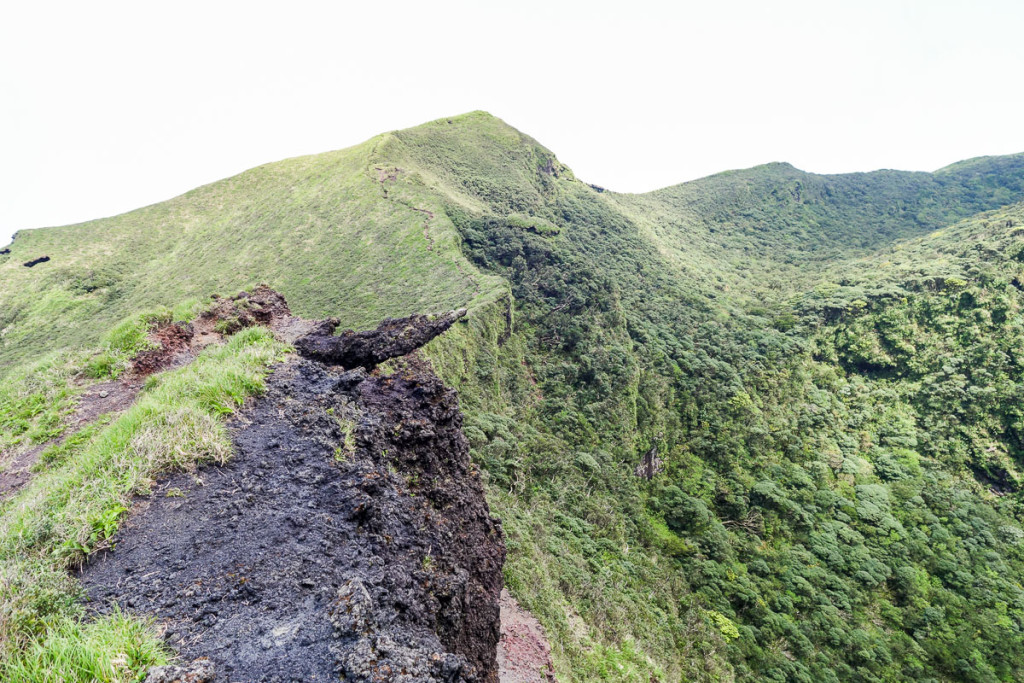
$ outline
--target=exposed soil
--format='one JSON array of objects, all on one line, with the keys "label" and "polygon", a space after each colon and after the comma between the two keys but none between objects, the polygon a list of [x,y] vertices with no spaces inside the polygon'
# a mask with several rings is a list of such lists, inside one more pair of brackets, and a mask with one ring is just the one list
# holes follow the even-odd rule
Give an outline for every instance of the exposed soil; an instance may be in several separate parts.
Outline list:
[{"label": "exposed soil", "polygon": [[[489,515],[480,479],[470,465],[457,398],[424,364],[412,358],[393,376],[370,376],[362,369],[346,370],[299,358],[276,368],[268,380],[268,391],[230,423],[236,455],[227,465],[169,477],[146,499],[140,499],[115,541],[115,549],[97,556],[80,575],[96,611],[106,611],[115,602],[128,611],[157,617],[166,628],[165,636],[186,660],[208,655],[222,681],[498,681],[499,598],[504,550],[500,524]],[[291,333],[313,330],[321,336],[337,322],[299,324],[280,316],[273,326]],[[391,334],[386,323],[375,337],[396,352],[411,335]],[[359,357],[380,358],[388,354],[379,349]]]},{"label": "exposed soil", "polygon": [[92,422],[102,415],[123,410],[131,405],[141,388],[141,383],[130,380],[115,380],[91,385],[86,391],[79,395],[79,402],[69,421],[69,434]]},{"label": "exposed soil", "polygon": [[530,613],[522,609],[517,602],[506,590],[502,590],[500,600],[501,620],[501,638],[499,643],[497,656],[499,668],[500,683],[547,683],[555,681],[554,669],[550,654],[550,647],[542,626]]},{"label": "exposed soil", "polygon": [[194,334],[193,326],[189,324],[172,323],[157,326],[148,336],[151,341],[158,344],[157,348],[141,352],[133,359],[131,369],[133,375],[137,377],[144,377],[155,372],[185,365],[194,358],[191,347]]},{"label": "exposed soil", "polygon": [[107,413],[120,411],[129,406],[133,401],[141,386],[138,382],[111,381],[93,385],[79,396],[79,402],[69,419],[65,435],[60,438],[28,448],[24,447],[7,454],[0,475],[0,501],[15,493],[28,483],[34,476],[33,468],[44,451],[51,446],[61,443],[66,436],[70,435]]},{"label": "exposed soil", "polygon": [[292,317],[284,297],[263,284],[248,292],[242,292],[231,298],[216,297],[213,306],[198,317],[194,323],[163,323],[153,328],[147,337],[157,347],[140,353],[132,361],[128,371],[117,380],[92,385],[80,395],[74,412],[69,418],[63,437],[31,447],[24,447],[5,455],[0,472],[0,501],[22,488],[34,475],[32,469],[44,451],[103,415],[124,410],[132,404],[142,387],[143,379],[153,373],[182,367],[192,361],[201,350],[210,344],[222,342],[226,333],[257,324],[269,325],[283,340],[291,342],[300,336],[319,330],[322,324]]},{"label": "exposed soil", "polygon": [[191,324],[171,322],[156,326],[147,337],[156,344],[157,348],[139,353],[133,361],[131,371],[135,377],[143,377],[158,371],[172,369],[186,365],[207,345],[223,342],[224,336],[254,325],[264,325],[272,328],[308,330],[310,322],[292,317],[284,297],[265,285],[260,285],[249,292],[244,291],[230,298],[215,296],[212,305]]},{"label": "exposed soil", "polygon": [[282,295],[262,283],[249,292],[244,291],[230,298],[214,296],[214,304],[197,318],[196,322],[197,330],[201,332],[217,327],[219,332],[231,334],[245,327],[260,324],[270,326],[276,320],[291,316],[286,300]]},{"label": "exposed soil", "polygon": [[0,501],[5,499],[28,483],[33,476],[32,468],[38,460],[42,452],[50,444],[42,444],[7,455],[7,462],[3,462],[3,468],[0,472]]}]

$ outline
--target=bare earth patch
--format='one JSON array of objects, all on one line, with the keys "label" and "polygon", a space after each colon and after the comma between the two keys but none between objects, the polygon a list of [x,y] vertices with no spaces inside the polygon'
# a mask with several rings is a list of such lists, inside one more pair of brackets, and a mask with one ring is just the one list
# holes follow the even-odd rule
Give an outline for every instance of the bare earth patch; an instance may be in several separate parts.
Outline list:
[{"label": "bare earth patch", "polygon": [[93,385],[79,396],[79,403],[68,421],[68,427],[63,437],[30,447],[22,446],[5,455],[0,474],[0,501],[15,493],[28,483],[34,475],[33,468],[44,451],[51,446],[61,443],[67,436],[73,434],[102,415],[123,410],[131,405],[142,385],[135,381],[111,381]]},{"label": "bare earth patch", "polygon": [[498,648],[499,683],[548,683],[556,680],[550,654],[550,647],[542,626],[532,614],[522,608],[508,592],[502,589],[500,600],[500,611],[501,633]]}]

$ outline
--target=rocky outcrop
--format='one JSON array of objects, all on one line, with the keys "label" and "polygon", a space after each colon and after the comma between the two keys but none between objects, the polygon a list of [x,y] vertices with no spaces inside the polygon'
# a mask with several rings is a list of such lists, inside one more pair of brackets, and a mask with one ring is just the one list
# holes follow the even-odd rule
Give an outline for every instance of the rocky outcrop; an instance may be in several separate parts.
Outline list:
[{"label": "rocky outcrop", "polygon": [[[208,656],[224,681],[287,681],[296,680],[496,682],[501,570],[505,553],[500,524],[490,516],[479,477],[470,462],[456,394],[415,357],[399,360],[399,371],[387,376],[367,374],[365,367],[408,347],[413,339],[429,340],[459,315],[413,317],[396,330],[395,320],[362,337],[355,355],[340,354],[350,365],[336,368],[311,359],[294,359],[276,368],[268,380],[267,393],[230,423],[237,455],[226,465],[170,477],[139,503],[112,550],[88,564],[81,576],[96,611],[106,611],[115,603],[132,612],[157,617],[167,628],[165,636],[185,659]],[[371,339],[379,339],[384,349],[373,349]]]},{"label": "rocky outcrop", "polygon": [[306,357],[323,362],[348,368],[360,367],[371,370],[384,361],[405,355],[421,347],[450,328],[455,322],[466,314],[466,308],[441,314],[431,315],[415,315],[398,319],[385,319],[376,330],[357,332],[348,330],[336,336],[332,335],[337,321],[325,321],[319,330],[296,340],[295,346],[299,353]]}]

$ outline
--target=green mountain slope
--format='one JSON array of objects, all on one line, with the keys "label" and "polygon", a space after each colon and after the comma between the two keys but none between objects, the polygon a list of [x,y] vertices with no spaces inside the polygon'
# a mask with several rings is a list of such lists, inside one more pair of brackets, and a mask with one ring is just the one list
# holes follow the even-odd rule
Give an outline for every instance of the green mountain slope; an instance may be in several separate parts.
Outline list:
[{"label": "green mountain slope", "polygon": [[[76,226],[20,232],[0,268],[0,361],[8,371],[55,350],[93,345],[114,321],[148,308],[268,281],[303,315],[340,317],[345,325],[366,325],[386,315],[470,305],[470,317],[427,349],[442,377],[460,389],[468,436],[508,538],[507,584],[549,629],[558,673],[566,680],[1024,680],[1024,525],[1020,480],[1024,459],[1024,368],[1019,351],[1024,341],[1024,155],[968,160],[930,174],[889,171],[821,177],[781,163],[727,173],[643,195],[621,195],[583,184],[545,147],[487,114],[477,112],[387,134],[349,150],[271,164],[133,213]],[[52,259],[30,269],[20,264],[44,254]]]},{"label": "green mountain slope", "polygon": [[[474,271],[460,255],[456,237],[442,215],[434,220],[414,206],[386,197],[374,163],[379,138],[348,150],[267,165],[193,191],[172,200],[123,215],[79,225],[19,232],[0,268],[0,364],[8,364],[52,350],[94,341],[117,321],[137,311],[242,288],[256,281],[265,281],[289,293],[300,311],[311,316],[337,314],[347,326],[369,325],[383,317],[454,307],[493,290],[499,284]],[[28,269],[23,262],[46,255],[52,260]]]},{"label": "green mountain slope", "polygon": [[977,213],[1019,200],[1024,192],[1024,154],[962,162],[932,174],[894,171],[832,175],[807,174],[787,164],[771,164],[741,171],[732,171],[642,195],[614,196],[638,223],[650,225],[649,236],[685,268],[694,269],[701,260],[709,263],[711,282],[728,275],[742,279],[746,288],[754,287],[762,297],[775,297],[768,289],[812,287],[822,270],[829,270],[836,260],[868,254],[893,240],[921,235]]}]

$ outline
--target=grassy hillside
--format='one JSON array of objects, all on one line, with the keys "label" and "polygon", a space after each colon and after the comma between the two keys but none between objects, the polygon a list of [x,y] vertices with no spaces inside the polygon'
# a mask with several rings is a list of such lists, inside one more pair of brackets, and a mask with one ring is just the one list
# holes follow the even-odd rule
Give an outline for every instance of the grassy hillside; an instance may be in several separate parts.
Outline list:
[{"label": "grassy hillside", "polygon": [[[270,164],[198,189],[171,200],[116,217],[73,226],[19,232],[0,265],[0,366],[7,366],[59,349],[94,343],[107,328],[131,313],[266,282],[286,293],[298,313],[313,316],[339,315],[344,326],[368,326],[385,317],[461,306],[501,285],[475,271],[461,257],[453,230],[441,217],[433,221],[416,207],[387,198],[381,172],[374,167],[375,149],[387,135],[348,150]],[[27,269],[22,263],[46,255],[51,261]]]},{"label": "grassy hillside", "polygon": [[[491,501],[508,534],[507,584],[550,630],[558,673],[565,680],[1011,681],[1024,679],[1024,522],[1019,481],[1024,463],[1024,372],[1018,352],[1024,339],[1024,156],[973,159],[930,174],[889,171],[821,177],[780,163],[723,174],[644,195],[620,195],[583,184],[543,145],[479,111],[380,136],[353,149],[272,164],[122,217],[19,234],[0,269],[0,361],[9,369],[53,349],[92,343],[111,322],[144,308],[265,281],[279,288],[299,314],[340,316],[346,325],[366,325],[388,315],[471,304],[470,316],[427,350],[444,379],[460,389],[473,456],[486,473]],[[20,263],[44,254],[52,260],[29,269]]]}]

